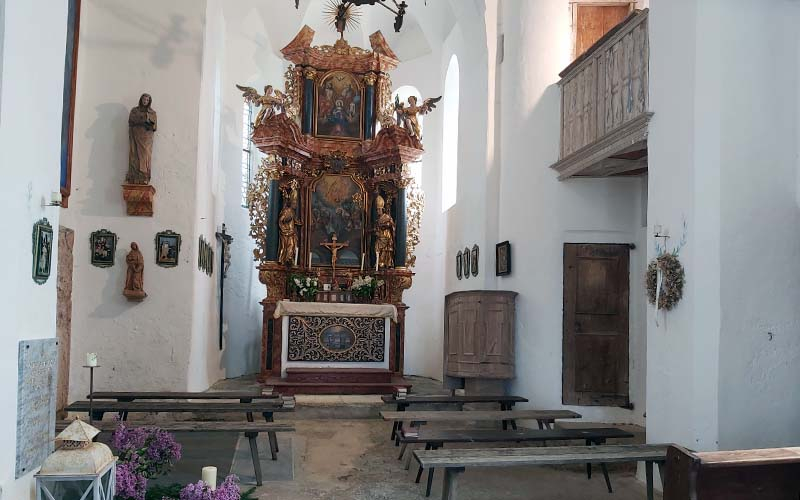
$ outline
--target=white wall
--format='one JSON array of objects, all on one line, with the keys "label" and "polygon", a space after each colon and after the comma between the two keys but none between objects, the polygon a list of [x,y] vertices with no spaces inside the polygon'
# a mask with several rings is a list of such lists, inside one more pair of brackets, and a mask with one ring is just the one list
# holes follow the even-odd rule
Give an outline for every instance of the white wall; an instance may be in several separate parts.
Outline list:
[{"label": "white wall", "polygon": [[[549,166],[558,159],[560,107],[559,73],[570,61],[572,31],[569,4],[560,0],[532,2],[502,1],[500,16],[504,38],[504,61],[498,69],[501,134],[498,139],[499,187],[497,199],[487,200],[485,205],[476,205],[469,193],[464,198],[465,220],[480,219],[483,207],[498,204],[497,241],[485,241],[483,255],[489,259],[482,264],[490,284],[494,268],[494,243],[509,239],[513,250],[513,275],[495,280],[497,288],[517,291],[516,354],[517,375],[511,386],[512,393],[527,396],[537,408],[561,408],[562,389],[563,243],[634,243],[638,248],[631,252],[630,337],[630,399],[634,406],[633,411],[618,408],[572,407],[590,421],[645,423],[645,313],[640,284],[645,261],[642,203],[644,183],[641,178],[611,179],[579,179],[560,182]],[[451,289],[463,289],[474,285],[468,281],[457,282],[450,272]]]},{"label": "white wall", "polygon": [[[215,306],[201,298],[199,280],[212,290],[216,278],[209,278],[197,270],[197,239],[200,233],[213,242],[213,225],[201,222],[200,217],[210,217],[205,200],[195,197],[199,187],[208,190],[207,148],[199,153],[200,138],[205,149],[211,133],[199,137],[201,87],[206,4],[193,0],[160,1],[149,0],[135,4],[122,0],[85,0],[82,9],[76,100],[71,207],[63,213],[63,224],[75,230],[76,237],[74,269],[71,384],[70,399],[83,398],[88,387],[88,376],[81,367],[84,352],[97,352],[103,367],[96,375],[98,389],[184,389],[203,385],[188,373],[204,379],[214,378],[190,368],[190,360],[197,360],[200,347],[191,340],[201,330],[194,322],[196,311],[211,310],[196,316],[197,321],[207,321],[210,336],[215,322]],[[128,113],[143,92],[151,93],[159,121],[154,143],[152,184],[156,191],[153,217],[131,217],[126,214],[120,186],[124,182],[128,159]],[[142,303],[130,303],[122,294],[126,272],[125,257],[132,241],[138,242],[145,259],[144,286],[149,297]],[[115,267],[103,269],[90,265],[89,234],[102,227],[119,235]],[[183,235],[179,267],[163,268],[155,265],[154,234],[169,229]]]},{"label": "white wall", "polygon": [[56,244],[51,255],[52,275],[44,285],[36,285],[32,279],[32,229],[35,222],[45,216],[58,234],[59,208],[42,208],[42,200],[49,201],[51,192],[59,190],[59,175],[62,97],[67,19],[67,6],[65,2],[54,0],[31,0],[24,2],[9,2],[5,10],[1,60],[4,74],[14,76],[2,81],[0,97],[0,163],[4,177],[0,187],[0,212],[7,239],[0,247],[0,260],[3,264],[3,285],[0,289],[0,309],[6,321],[0,343],[0,376],[4,382],[0,387],[0,402],[5,410],[0,413],[0,486],[3,490],[3,498],[19,500],[32,498],[32,473],[14,481],[16,448],[18,341],[25,339],[50,338],[55,337],[56,301],[56,265],[58,258]]}]

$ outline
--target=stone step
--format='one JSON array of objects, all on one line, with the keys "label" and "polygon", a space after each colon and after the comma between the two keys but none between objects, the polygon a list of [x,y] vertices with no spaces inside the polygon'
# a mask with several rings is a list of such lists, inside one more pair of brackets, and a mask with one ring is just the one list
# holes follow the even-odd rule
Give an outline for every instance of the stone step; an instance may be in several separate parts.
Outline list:
[{"label": "stone step", "polygon": [[299,368],[293,367],[286,369],[286,382],[297,383],[316,383],[353,384],[391,384],[393,373],[386,369],[354,368]]}]

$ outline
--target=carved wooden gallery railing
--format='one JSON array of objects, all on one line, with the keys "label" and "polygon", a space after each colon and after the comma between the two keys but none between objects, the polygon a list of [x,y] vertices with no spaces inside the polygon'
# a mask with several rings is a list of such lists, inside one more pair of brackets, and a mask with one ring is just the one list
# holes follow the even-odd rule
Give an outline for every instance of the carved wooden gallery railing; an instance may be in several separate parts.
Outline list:
[{"label": "carved wooden gallery railing", "polygon": [[651,113],[649,109],[649,54],[648,9],[635,11],[625,20],[609,32],[561,73],[561,140],[559,161],[552,166],[559,174],[559,179],[580,176],[600,177],[643,172],[647,167],[647,129]]}]

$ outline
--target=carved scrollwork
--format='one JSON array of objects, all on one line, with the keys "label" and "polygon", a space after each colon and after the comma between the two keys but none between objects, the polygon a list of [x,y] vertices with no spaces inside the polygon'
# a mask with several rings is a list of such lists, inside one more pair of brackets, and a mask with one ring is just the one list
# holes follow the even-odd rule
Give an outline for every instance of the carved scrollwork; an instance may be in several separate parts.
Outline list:
[{"label": "carved scrollwork", "polygon": [[385,350],[385,320],[381,318],[293,316],[292,316],[289,320],[288,341],[288,361],[299,361],[376,362],[384,362]]},{"label": "carved scrollwork", "polygon": [[247,195],[249,215],[251,224],[249,235],[255,240],[254,260],[262,263],[266,262],[266,241],[268,221],[269,191],[269,181],[280,178],[281,174],[279,170],[280,161],[273,157],[269,156],[264,158],[249,187]]},{"label": "carved scrollwork", "polygon": [[290,65],[284,74],[285,80],[285,94],[286,96],[284,106],[285,112],[290,118],[296,122],[299,122],[300,118],[300,104],[301,98],[300,94],[301,90],[298,84],[298,71],[295,67]]},{"label": "carved scrollwork", "polygon": [[420,240],[420,231],[422,216],[425,204],[425,198],[424,193],[417,183],[415,178],[409,174],[407,177],[404,171],[403,181],[406,185],[407,234],[406,253],[406,267],[413,268],[416,262],[416,257],[415,252]]},{"label": "carved scrollwork", "polygon": [[267,291],[267,296],[265,300],[273,303],[286,298],[287,271],[285,267],[275,263],[267,263],[259,266],[259,279],[262,284],[266,285]]}]

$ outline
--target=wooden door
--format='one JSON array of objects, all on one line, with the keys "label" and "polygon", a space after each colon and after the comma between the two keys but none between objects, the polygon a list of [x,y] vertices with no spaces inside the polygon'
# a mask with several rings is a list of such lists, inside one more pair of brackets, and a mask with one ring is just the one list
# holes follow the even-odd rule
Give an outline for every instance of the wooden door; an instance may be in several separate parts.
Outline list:
[{"label": "wooden door", "polygon": [[604,35],[627,17],[631,11],[631,4],[604,5],[584,5],[578,4],[575,19],[576,24],[575,37],[575,57],[580,56]]},{"label": "wooden door", "polygon": [[563,404],[591,406],[629,406],[629,246],[614,244],[564,244],[563,374]]}]

